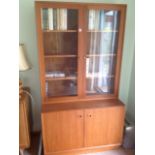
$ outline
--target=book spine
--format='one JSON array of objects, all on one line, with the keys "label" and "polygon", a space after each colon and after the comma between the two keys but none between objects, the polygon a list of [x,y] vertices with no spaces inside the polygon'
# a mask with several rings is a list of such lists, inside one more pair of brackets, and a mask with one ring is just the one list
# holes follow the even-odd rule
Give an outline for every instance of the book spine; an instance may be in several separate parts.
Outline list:
[{"label": "book spine", "polygon": [[90,58],[86,58],[86,77],[89,77],[89,69],[90,65],[89,67],[90,62]]},{"label": "book spine", "polygon": [[[114,53],[117,51],[115,49],[116,45],[116,34],[114,31],[112,35],[111,46],[111,52]],[[113,24],[113,30],[117,30],[118,20],[117,16],[118,18],[118,11],[114,11]]]},{"label": "book spine", "polygon": [[48,19],[48,9],[42,9],[41,13],[42,19],[42,29],[45,30],[49,28]]},{"label": "book spine", "polygon": [[64,9],[64,23],[63,21],[64,25],[64,29],[67,30],[67,9]]},{"label": "book spine", "polygon": [[88,19],[89,17],[88,22],[89,20],[88,25],[88,29],[90,30],[94,30],[94,22],[95,18],[94,20],[95,16],[95,11],[93,10],[89,10],[89,12]]},{"label": "book spine", "polygon": [[114,11],[110,11],[106,12],[106,17],[105,30],[110,31],[112,31],[113,27],[112,19],[114,14]]},{"label": "book spine", "polygon": [[53,9],[53,29],[56,30],[57,28],[57,9]]},{"label": "book spine", "polygon": [[57,9],[57,30],[61,29],[60,28],[60,9]]},{"label": "book spine", "polygon": [[63,28],[63,9],[60,9],[59,12],[59,29],[62,30]]},{"label": "book spine", "polygon": [[97,10],[95,10],[95,18],[94,16],[95,22],[94,20],[95,26],[95,30],[99,30],[99,22],[100,12]]},{"label": "book spine", "polygon": [[60,9],[60,22],[59,20],[60,24],[60,29],[63,30],[67,30],[67,9]]},{"label": "book spine", "polygon": [[100,21],[99,28],[100,30],[104,30],[105,19],[103,18],[105,18],[104,11],[102,9],[100,12]]},{"label": "book spine", "polygon": [[48,10],[48,18],[49,26],[49,30],[53,30],[53,9],[51,8],[49,9]]}]

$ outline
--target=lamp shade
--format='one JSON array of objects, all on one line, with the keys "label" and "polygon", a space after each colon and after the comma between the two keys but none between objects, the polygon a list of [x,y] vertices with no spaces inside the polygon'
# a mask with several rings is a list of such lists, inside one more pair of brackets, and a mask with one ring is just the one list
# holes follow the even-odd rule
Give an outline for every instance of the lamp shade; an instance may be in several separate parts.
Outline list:
[{"label": "lamp shade", "polygon": [[28,70],[30,67],[27,60],[25,56],[24,48],[24,44],[20,44],[19,47],[19,70],[22,71]]}]

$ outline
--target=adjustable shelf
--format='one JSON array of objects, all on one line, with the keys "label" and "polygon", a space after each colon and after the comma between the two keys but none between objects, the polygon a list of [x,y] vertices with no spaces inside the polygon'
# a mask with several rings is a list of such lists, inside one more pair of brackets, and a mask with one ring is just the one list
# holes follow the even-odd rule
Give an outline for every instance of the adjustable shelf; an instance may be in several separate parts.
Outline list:
[{"label": "adjustable shelf", "polygon": [[86,78],[114,78],[116,76],[112,75],[105,75],[107,76],[101,75],[87,75]]},{"label": "adjustable shelf", "polygon": [[114,54],[87,54],[86,58],[87,57],[95,57],[93,56],[100,57],[113,57],[117,55],[113,53]]},{"label": "adjustable shelf", "polygon": [[78,78],[74,77],[46,77],[46,81],[50,81],[63,80],[76,80]]},{"label": "adjustable shelf", "polygon": [[118,30],[89,30],[86,32],[118,32]]},{"label": "adjustable shelf", "polygon": [[62,55],[58,54],[60,55],[56,54],[54,55],[46,55],[43,57],[48,58],[73,58],[78,56],[76,55]]},{"label": "adjustable shelf", "polygon": [[46,33],[51,32],[79,32],[76,30],[43,30],[43,32],[48,32]]}]

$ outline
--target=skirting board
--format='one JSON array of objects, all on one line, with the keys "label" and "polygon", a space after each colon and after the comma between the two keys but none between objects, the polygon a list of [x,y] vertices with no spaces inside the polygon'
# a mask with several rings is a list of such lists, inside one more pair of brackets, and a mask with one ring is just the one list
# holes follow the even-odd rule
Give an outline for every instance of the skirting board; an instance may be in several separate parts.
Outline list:
[{"label": "skirting board", "polygon": [[77,149],[64,151],[54,152],[49,152],[51,153],[44,152],[44,155],[80,155],[88,153],[101,152],[109,150],[111,150],[119,148],[121,145],[122,144],[112,144],[110,145],[98,146],[94,147],[90,147]]}]

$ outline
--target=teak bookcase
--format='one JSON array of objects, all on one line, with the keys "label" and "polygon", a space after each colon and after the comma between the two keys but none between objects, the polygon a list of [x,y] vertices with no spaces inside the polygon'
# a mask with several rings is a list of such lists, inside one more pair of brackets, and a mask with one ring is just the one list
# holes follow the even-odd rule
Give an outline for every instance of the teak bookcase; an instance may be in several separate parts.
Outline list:
[{"label": "teak bookcase", "polygon": [[123,132],[125,111],[124,104],[118,99],[118,95],[120,76],[123,42],[124,37],[125,21],[126,5],[110,4],[71,3],[53,2],[47,2],[35,1],[36,11],[36,19],[38,43],[38,47],[40,70],[40,76],[42,100],[42,129],[44,149],[44,154],[47,155],[78,154],[82,153],[95,152],[116,148],[121,145]]}]

